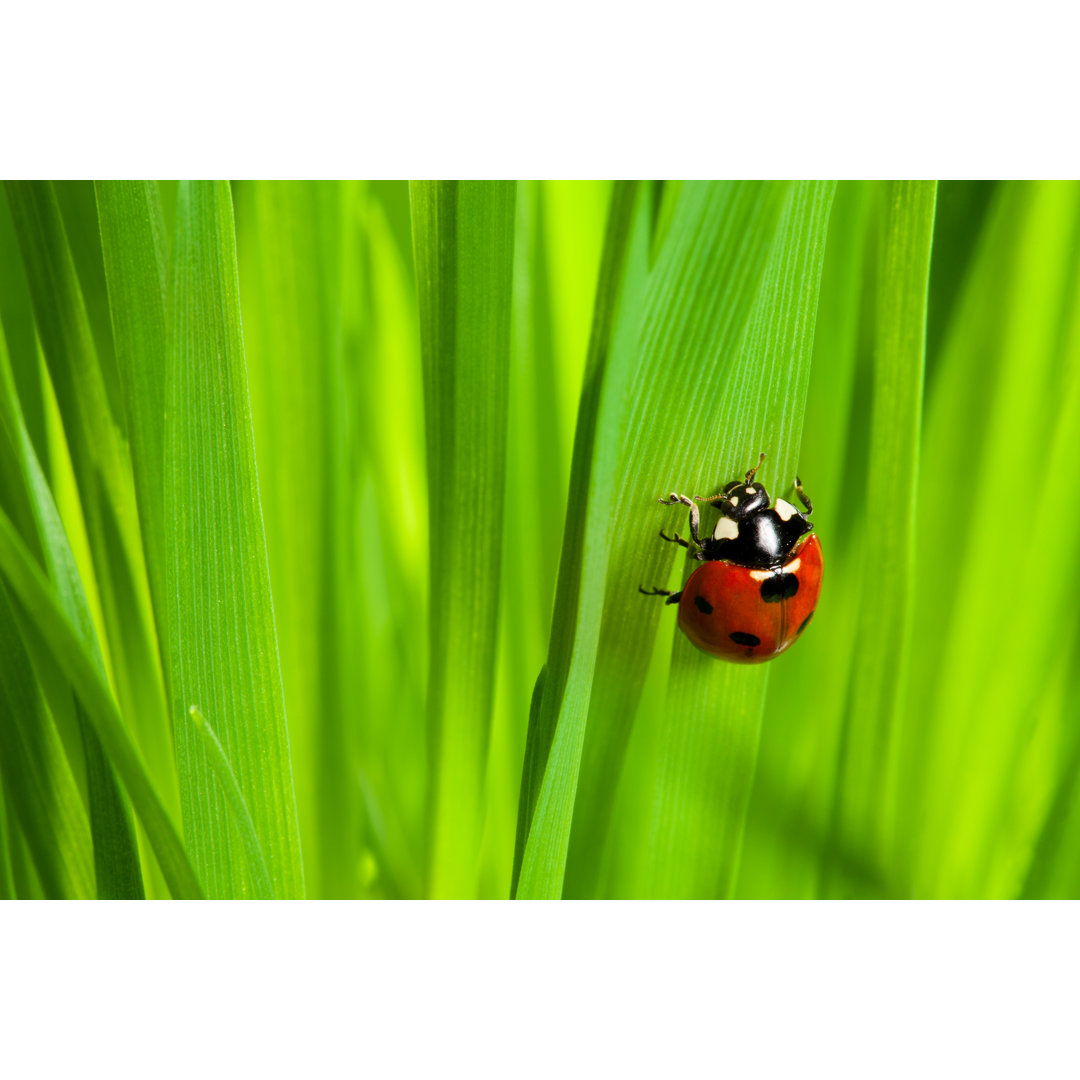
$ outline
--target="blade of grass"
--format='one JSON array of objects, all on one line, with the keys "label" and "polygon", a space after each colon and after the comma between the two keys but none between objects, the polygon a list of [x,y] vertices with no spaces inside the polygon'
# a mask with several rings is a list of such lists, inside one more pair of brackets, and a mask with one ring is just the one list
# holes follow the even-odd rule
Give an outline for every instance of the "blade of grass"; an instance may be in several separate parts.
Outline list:
[{"label": "blade of grass", "polygon": [[95,184],[111,319],[129,438],[138,510],[159,640],[165,640],[165,539],[163,493],[164,446],[167,266],[168,250],[158,189],[155,182],[105,182]]},{"label": "blade of grass", "polygon": [[238,196],[238,249],[244,333],[264,517],[303,848],[309,855],[308,888],[323,899],[357,896],[355,843],[362,827],[356,741],[361,701],[346,692],[347,674],[357,662],[345,621],[357,598],[345,584],[356,550],[351,540],[351,500],[342,497],[347,477],[347,416],[342,329],[344,258],[355,245],[348,225],[359,195],[353,184],[257,181],[241,186]]},{"label": "blade of grass", "polygon": [[[917,611],[916,701],[905,746],[904,811],[912,822],[910,889],[916,896],[1013,896],[1019,894],[1035,843],[1073,750],[1069,713],[1052,704],[1059,676],[1054,670],[1077,627],[1073,598],[1080,580],[1074,559],[1055,559],[1052,588],[1008,587],[1003,570],[1038,566],[1080,528],[1077,503],[1066,496],[1075,470],[1080,340],[1076,314],[1080,267],[1080,189],[1074,184],[1007,184],[1000,189],[988,233],[948,339],[927,412],[927,460],[950,475],[948,483],[922,485],[918,572],[931,584]],[[974,508],[1001,505],[1003,492],[1022,493],[1021,526],[992,539],[982,514],[955,515],[956,491]],[[935,523],[959,517],[950,540],[952,567],[943,573]],[[1031,628],[1054,628],[1049,636]]]},{"label": "blade of grass", "polygon": [[897,728],[905,706],[904,696],[911,631],[914,564],[916,489],[918,471],[930,256],[937,188],[935,182],[895,182],[885,185],[876,312],[869,471],[865,502],[866,520],[890,522],[865,549],[857,644],[859,660],[854,672],[845,731],[833,846],[852,849],[883,866],[891,860],[896,792]]},{"label": "blade of grass", "polygon": [[79,631],[72,625],[54,588],[36,564],[7,515],[0,510],[0,571],[28,616],[31,627],[38,632],[58,662],[84,706],[86,714],[144,826],[167,883],[176,898],[194,899],[201,897],[201,889],[178,836],[146,772],[138,752],[127,731],[98,662],[90,655]]},{"label": "blade of grass", "polygon": [[32,305],[10,210],[6,199],[0,199],[0,323],[4,326],[11,365],[22,408],[36,453],[48,473],[49,467],[45,421],[44,400],[38,347]]},{"label": "blade of grass", "polygon": [[[3,334],[0,327],[0,423],[5,451],[14,461],[19,477],[18,500],[24,508],[27,532],[59,594],[67,617],[78,627],[87,647],[105,674],[87,602],[67,538],[32,445],[28,429],[23,418]],[[105,898],[141,898],[144,894],[130,812],[80,703],[74,701],[74,724],[78,731],[79,757],[85,762],[98,896]],[[39,655],[34,657],[56,705],[65,710],[73,706],[66,691],[50,683],[52,660]]]},{"label": "blade of grass", "polygon": [[[346,308],[345,328],[350,491],[358,506],[350,542],[350,593],[356,598],[347,627],[347,648],[364,662],[349,664],[347,696],[362,708],[366,719],[357,732],[361,785],[366,815],[365,837],[374,867],[367,895],[403,897],[425,896],[429,777],[427,703],[429,619],[429,506],[425,456],[424,390],[416,282],[413,274],[408,183],[367,186],[355,205],[353,250],[346,259],[344,293],[359,300]],[[386,200],[373,197],[375,188],[387,194]],[[390,490],[398,493],[393,501],[383,497]]]},{"label": "blade of grass", "polygon": [[9,828],[4,791],[4,784],[2,770],[0,770],[0,899],[5,900],[15,899],[17,895],[11,858]]},{"label": "blade of grass", "polygon": [[94,182],[87,180],[51,182],[59,206],[89,325],[93,336],[95,351],[108,398],[112,416],[123,434],[127,435],[125,409],[111,324],[109,299],[101,240]]},{"label": "blade of grass", "polygon": [[[109,652],[120,698],[128,715],[162,712],[163,700],[156,664],[156,651],[148,634],[148,612],[142,591],[144,573],[131,484],[118,431],[114,425],[83,298],[55,193],[48,183],[8,182],[6,186],[26,271],[38,329],[63,420],[84,514],[108,633]],[[90,731],[84,728],[96,855],[100,890],[109,895],[125,895],[142,882],[129,812]],[[118,878],[111,882],[107,865],[116,865]]]},{"label": "blade of grass", "polygon": [[216,734],[197,706],[190,706],[189,715],[202,739],[207,758],[229,806],[241,835],[247,857],[253,892],[256,899],[274,900],[273,888],[262,849],[250,814],[235,776]]},{"label": "blade of grass", "polygon": [[634,369],[635,352],[615,339],[620,310],[627,314],[623,326],[633,327],[644,288],[648,238],[647,206],[635,183],[619,183],[613,192],[571,468],[571,483],[548,662],[535,693],[522,778],[512,895],[522,899],[555,898],[561,896],[597,646],[609,552],[605,536],[613,510],[619,457],[625,430],[627,400]]},{"label": "blade of grass", "polygon": [[617,787],[635,713],[665,605],[648,603],[638,592],[639,585],[663,585],[670,577],[674,558],[669,546],[657,541],[658,496],[679,484],[700,492],[733,466],[715,456],[720,433],[714,418],[715,398],[746,330],[746,317],[757,291],[780,213],[789,192],[788,185],[688,184],[663,196],[677,199],[665,237],[651,269],[642,308],[635,315],[630,346],[638,355],[614,504],[620,516],[610,538],[609,570],[567,871],[566,895],[594,896]]},{"label": "blade of grass", "polygon": [[[676,898],[723,898],[733,894],[756,759],[769,668],[721,664],[693,647],[682,634],[676,635],[651,828],[644,842],[644,864],[640,888],[642,895]],[[754,461],[749,446],[769,449],[764,469],[777,494],[790,491],[798,460],[817,313],[825,241],[835,184],[802,182],[791,189],[776,230],[759,293],[748,316],[748,331],[727,375],[710,396],[721,437],[720,461]],[[734,464],[714,480],[714,487],[742,471]]]},{"label": "blade of grass", "polygon": [[853,409],[866,271],[865,261],[873,184],[866,182],[840,182],[829,221],[799,467],[814,501],[813,520],[825,549],[826,581],[811,631],[801,637],[798,645],[770,668],[759,754],[738,881],[738,896],[750,898],[813,898],[818,894],[822,857],[829,826],[838,751],[852,663],[852,623],[857,602],[851,585],[860,551],[852,534],[852,518],[844,492],[865,482],[863,474],[853,475],[851,460],[858,456],[849,431]]},{"label": "blade of grass", "polygon": [[493,701],[504,491],[515,200],[514,183],[416,182],[411,189],[425,391],[429,485],[433,538],[431,557],[432,602],[430,640],[429,715],[433,777],[430,816],[429,889],[433,897],[470,897],[476,895],[483,822],[484,784]]},{"label": "blade of grass", "polygon": [[[193,703],[221,720],[219,735],[251,813],[278,898],[301,898],[305,891],[285,713],[255,461],[240,313],[231,196],[226,182],[184,182],[180,188],[173,262],[165,447],[165,517],[168,553],[169,655],[173,717],[182,718]],[[210,897],[223,898],[247,896],[252,885],[234,824],[226,811],[201,739],[188,723],[176,722],[175,732],[185,837]]]},{"label": "blade of grass", "polygon": [[7,798],[13,806],[46,895],[51,898],[90,898],[95,895],[94,862],[88,817],[56,731],[42,701],[4,586],[0,583],[0,769]]}]

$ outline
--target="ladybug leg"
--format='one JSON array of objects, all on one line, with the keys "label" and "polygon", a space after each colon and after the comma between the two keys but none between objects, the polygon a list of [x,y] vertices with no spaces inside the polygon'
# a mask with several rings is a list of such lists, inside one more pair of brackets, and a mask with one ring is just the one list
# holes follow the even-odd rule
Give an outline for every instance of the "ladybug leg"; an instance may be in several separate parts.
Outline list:
[{"label": "ladybug leg", "polygon": [[682,596],[682,592],[674,593],[668,590],[658,589],[646,590],[640,586],[638,591],[644,595],[650,596],[654,595],[667,597],[664,605],[671,605],[679,603]]},{"label": "ladybug leg", "polygon": [[800,501],[804,506],[808,514],[813,512],[813,505],[811,500],[806,495],[803,489],[800,478],[796,475],[796,482],[794,490]]},{"label": "ladybug leg", "polygon": [[[689,526],[691,537],[695,544],[700,545],[699,530],[700,519],[697,505],[687,496],[672,492],[668,498],[658,498],[659,502],[664,505],[671,505],[682,504],[689,507]],[[685,542],[677,539],[685,548],[689,545]]]},{"label": "ladybug leg", "polygon": [[685,548],[689,548],[690,546],[689,542],[681,537],[676,531],[673,536],[669,536],[662,530],[660,530],[659,534],[665,541],[674,542]]}]

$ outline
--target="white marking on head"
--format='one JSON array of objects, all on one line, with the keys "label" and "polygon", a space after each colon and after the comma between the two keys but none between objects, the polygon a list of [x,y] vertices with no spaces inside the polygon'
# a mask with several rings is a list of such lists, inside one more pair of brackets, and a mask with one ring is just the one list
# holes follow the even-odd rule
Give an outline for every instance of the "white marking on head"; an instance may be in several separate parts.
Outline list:
[{"label": "white marking on head", "polygon": [[750,495],[754,495],[754,488],[748,486],[748,487],[745,488],[745,492]]},{"label": "white marking on head", "polygon": [[782,499],[777,498],[774,509],[782,521],[786,522],[798,512],[795,507]]},{"label": "white marking on head", "polygon": [[730,498],[730,502],[733,507],[737,507],[739,503],[739,496],[733,496]]},{"label": "white marking on head", "polygon": [[763,571],[751,570],[749,572],[752,579],[756,581],[761,582],[768,580],[774,575],[774,571],[769,570]]},{"label": "white marking on head", "polygon": [[785,573],[794,573],[800,569],[802,559],[797,557],[788,564],[782,568]]},{"label": "white marking on head", "polygon": [[712,537],[716,540],[734,540],[738,535],[738,526],[736,522],[729,518],[725,517],[721,517],[717,523]]}]

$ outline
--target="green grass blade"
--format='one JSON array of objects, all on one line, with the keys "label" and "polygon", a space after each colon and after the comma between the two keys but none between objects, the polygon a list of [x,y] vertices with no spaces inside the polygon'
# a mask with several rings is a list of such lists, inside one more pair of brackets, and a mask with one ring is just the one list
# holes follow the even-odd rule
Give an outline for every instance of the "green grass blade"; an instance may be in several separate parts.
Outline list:
[{"label": "green grass blade", "polygon": [[499,573],[502,541],[514,231],[515,191],[514,183],[418,182],[412,186],[414,241],[424,370],[432,540],[431,561],[432,598],[429,715],[433,777],[430,816],[429,891],[435,897],[476,895],[483,821],[484,783],[493,702]]},{"label": "green grass blade", "polygon": [[593,671],[598,643],[609,552],[606,536],[613,510],[618,467],[635,356],[625,341],[614,347],[619,310],[636,314],[644,288],[648,238],[647,209],[635,183],[617,184],[609,217],[571,471],[571,484],[548,662],[537,688],[537,705],[531,717],[522,782],[513,888],[516,898],[558,898],[562,892]]},{"label": "green grass blade", "polygon": [[343,331],[348,410],[349,489],[358,509],[347,544],[349,608],[342,639],[350,657],[343,694],[364,717],[354,725],[365,814],[362,862],[370,867],[364,893],[372,896],[419,897],[426,893],[429,779],[427,701],[429,622],[429,506],[426,467],[424,388],[416,285],[413,273],[408,183],[367,186],[356,206],[360,228],[345,259],[344,295],[360,298],[346,309]]},{"label": "green grass blade", "polygon": [[198,734],[181,719],[193,704],[221,720],[218,735],[235,772],[268,862],[276,897],[302,898],[304,883],[287,730],[256,469],[240,317],[231,196],[227,183],[195,182],[181,184],[173,264],[165,448],[165,516],[170,562],[168,568],[170,679],[185,837],[211,898],[248,896],[251,883],[234,824],[230,820]]},{"label": "green grass blade", "polygon": [[911,633],[916,507],[930,257],[935,207],[936,182],[893,182],[885,185],[876,309],[870,446],[865,510],[868,521],[892,523],[888,529],[875,529],[874,543],[865,547],[858,634],[858,664],[854,670],[839,787],[835,843],[888,861],[892,837],[896,779],[897,727],[905,707],[904,692]]},{"label": "green grass blade", "polygon": [[[1027,587],[1028,569],[1046,564],[1049,552],[1064,553],[1080,530],[1080,508],[1069,493],[1075,469],[1080,414],[1078,289],[1080,285],[1080,186],[1070,183],[1001,184],[954,325],[950,328],[926,412],[926,460],[948,473],[948,483],[922,482],[917,554],[920,591],[912,688],[916,703],[904,739],[902,810],[913,826],[903,869],[914,896],[953,897],[1017,896],[1026,887],[1056,893],[1071,872],[1058,876],[1058,859],[1075,864],[1075,849],[1053,854],[1053,820],[1067,813],[1068,768],[1075,755],[1075,596],[1080,580],[1076,559],[1053,557],[1052,587]],[[1009,506],[1002,493],[1022,493],[1019,528],[1011,527],[994,543],[982,513],[955,514],[957,492],[970,507]],[[942,567],[939,522],[953,520],[950,567]],[[1034,850],[1034,883],[1024,884]]]},{"label": "green grass blade", "polygon": [[195,899],[201,897],[201,889],[180,840],[143,765],[138,752],[127,731],[96,659],[90,653],[80,633],[71,623],[56,592],[36,564],[7,515],[0,511],[0,570],[31,621],[59,662],[85,709],[109,761],[123,784],[145,829],[166,880],[175,898]]},{"label": "green grass blade", "polygon": [[167,267],[168,253],[159,193],[155,182],[97,182],[95,186],[110,310],[129,438],[139,515],[159,639],[165,640],[165,539],[163,493],[164,446]]},{"label": "green grass blade", "polygon": [[109,299],[100,232],[94,182],[89,180],[52,181],[52,188],[59,206],[89,325],[93,336],[95,351],[113,418],[122,432],[127,435],[125,410],[112,331]]},{"label": "green grass blade", "polygon": [[[719,663],[697,650],[681,634],[676,636],[662,749],[650,832],[644,843],[644,866],[640,888],[643,895],[676,898],[728,897],[733,892],[755,764],[769,665],[748,668]],[[766,463],[759,474],[777,495],[790,492],[798,463],[827,229],[835,184],[801,183],[793,186],[775,233],[760,292],[748,316],[747,334],[726,378],[710,395],[715,421],[722,432],[719,459],[733,464],[712,481],[711,491],[744,469],[734,462],[753,463],[753,446],[767,451]]]},{"label": "green grass blade", "polygon": [[48,472],[48,446],[46,434],[44,398],[37,340],[31,301],[10,209],[6,199],[0,199],[0,322],[4,327],[10,359],[19,398],[36,454]]},{"label": "green grass blade", "polygon": [[197,706],[189,708],[189,716],[202,739],[207,758],[229,806],[241,835],[247,857],[253,892],[256,899],[269,900],[274,898],[273,888],[262,849],[250,814],[235,776],[222,747],[213,729]]},{"label": "green grass blade", "polygon": [[615,501],[618,513],[612,529],[608,580],[566,880],[567,896],[594,896],[617,787],[636,709],[662,617],[672,613],[638,593],[638,586],[663,586],[671,576],[674,553],[656,537],[663,520],[656,498],[678,485],[700,492],[742,465],[748,451],[741,447],[730,462],[717,456],[722,431],[715,418],[715,400],[746,332],[748,313],[756,297],[779,217],[789,193],[789,185],[684,184],[649,276],[643,306],[630,329],[638,356]]},{"label": "green grass blade", "polygon": [[167,245],[158,187],[154,182],[105,181],[95,184],[99,224],[120,390],[130,445],[132,471],[151,599],[158,663],[146,688],[146,696],[136,704],[140,746],[157,785],[171,811],[180,812],[172,734],[165,702],[164,644],[167,640],[166,551],[163,491],[166,363]]},{"label": "green grass blade", "polygon": [[344,259],[354,246],[351,223],[358,199],[354,184],[258,181],[242,185],[238,194],[238,249],[244,334],[263,507],[303,849],[308,855],[308,887],[314,896],[349,899],[357,893],[355,846],[361,819],[356,740],[361,701],[345,687],[358,661],[347,625],[359,599],[346,583],[356,556],[349,499],[341,496],[349,482],[346,421],[351,409],[345,386],[343,314]]},{"label": "green grass blade", "polygon": [[[119,430],[114,422],[83,297],[56,196],[50,183],[9,182],[6,186],[25,267],[38,330],[63,421],[87,526],[94,568],[105,615],[109,651],[125,715],[159,717],[164,705],[145,596],[144,571],[131,481]],[[92,806],[106,834],[94,845],[97,853],[110,852],[109,859],[126,850],[137,860],[134,836],[124,837],[130,830],[130,814],[88,731],[83,735],[89,749]],[[137,866],[126,865],[116,886],[99,880],[99,887],[112,896],[140,879]]]},{"label": "green grass blade", "polygon": [[17,898],[17,893],[11,856],[11,838],[13,834],[9,834],[8,812],[4,796],[4,785],[2,769],[0,772],[0,900],[9,900]]},{"label": "green grass blade", "polygon": [[[104,670],[85,594],[60,518],[31,443],[30,433],[23,419],[3,335],[0,328],[0,427],[4,434],[0,442],[19,476],[17,500],[25,509],[25,528],[57,589],[68,618],[77,626],[88,649],[95,657],[103,676]],[[73,703],[65,690],[50,684],[47,673],[41,678],[55,704],[65,710],[73,707],[74,725],[78,731],[78,750],[71,748],[76,767],[85,762],[98,896],[105,898],[141,898],[144,894],[130,811],[121,794],[93,730],[77,700]]]},{"label": "green grass blade", "polygon": [[813,520],[825,549],[826,581],[811,631],[770,670],[759,754],[738,881],[740,898],[814,898],[819,892],[822,858],[830,824],[839,744],[846,705],[854,643],[850,628],[856,601],[852,587],[861,549],[855,540],[845,492],[866,480],[851,448],[849,419],[853,412],[864,291],[873,287],[864,283],[872,182],[841,182],[837,191],[829,222],[799,469],[814,499]]},{"label": "green grass blade", "polygon": [[6,796],[17,817],[46,895],[52,898],[89,898],[95,896],[94,859],[88,819],[73,775],[32,673],[32,669],[5,588],[0,584],[0,771]]}]

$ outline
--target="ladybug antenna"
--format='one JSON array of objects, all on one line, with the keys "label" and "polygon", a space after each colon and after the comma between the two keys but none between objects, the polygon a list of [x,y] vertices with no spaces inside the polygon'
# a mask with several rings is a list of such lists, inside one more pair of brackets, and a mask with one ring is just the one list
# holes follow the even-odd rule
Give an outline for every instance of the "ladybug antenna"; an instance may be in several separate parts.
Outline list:
[{"label": "ladybug antenna", "polygon": [[745,481],[749,486],[754,480],[755,475],[760,468],[765,459],[765,453],[761,451],[758,463],[747,472]]}]

